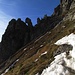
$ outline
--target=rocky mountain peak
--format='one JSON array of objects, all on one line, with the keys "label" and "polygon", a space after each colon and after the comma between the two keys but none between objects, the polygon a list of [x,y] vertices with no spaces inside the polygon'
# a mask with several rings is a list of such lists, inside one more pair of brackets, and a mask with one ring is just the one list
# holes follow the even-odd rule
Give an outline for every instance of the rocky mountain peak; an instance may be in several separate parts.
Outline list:
[{"label": "rocky mountain peak", "polygon": [[1,43],[1,47],[0,50],[1,48],[0,52],[1,54],[0,55],[0,59],[2,59],[0,62],[1,63],[7,59],[21,48],[33,40],[40,36],[44,34],[48,31],[54,28],[57,23],[61,20],[62,20],[62,17],[60,16],[56,16],[52,17],[54,16],[50,17],[46,16],[46,18],[40,19],[39,18],[39,22],[34,26],[33,25],[31,19],[27,17],[25,20],[25,22],[23,22],[19,17],[16,21],[16,19],[13,19],[9,22],[4,34],[3,34]]},{"label": "rocky mountain peak", "polygon": [[65,13],[69,11],[67,10],[69,10],[75,7],[75,0],[60,0],[60,4],[54,9],[54,15],[60,15]]},{"label": "rocky mountain peak", "polygon": [[[14,53],[23,46],[28,43],[28,33],[29,35],[27,28],[28,28],[24,22],[20,20],[22,19],[19,18],[18,20],[12,19],[9,23],[5,32],[2,37],[1,46],[2,44],[1,49],[2,50],[1,53],[0,58],[4,58],[2,59],[5,60],[11,55]],[[3,53],[3,54],[2,55],[2,53]],[[2,61],[1,60],[1,62],[2,62]]]},{"label": "rocky mountain peak", "polygon": [[[69,56],[69,51],[71,51],[73,47],[70,45],[69,44],[67,45],[68,42],[61,45],[60,46],[56,45],[55,44],[56,41],[65,36],[67,37],[67,35],[71,33],[75,33],[75,13],[74,15],[75,11],[73,8],[75,7],[75,0],[60,0],[60,4],[54,9],[54,12],[52,16],[49,16],[45,15],[44,18],[40,19],[41,18],[37,18],[37,23],[34,27],[31,20],[31,19],[27,17],[24,23],[19,17],[17,20],[13,19],[10,21],[5,32],[2,37],[2,40],[0,44],[0,74],[5,73],[7,73],[4,75],[41,75],[42,72],[44,68],[48,67],[49,64],[54,60],[54,56],[56,56],[64,52],[66,52]],[[55,75],[53,74],[48,74],[51,75]],[[69,57],[68,57],[69,59],[71,58]],[[9,71],[8,72],[8,73],[5,72]],[[73,74],[75,75],[75,73]],[[43,73],[42,75],[44,75]],[[69,75],[68,73],[67,75]],[[75,35],[74,36],[75,38]],[[71,43],[71,40],[70,41]]]},{"label": "rocky mountain peak", "polygon": [[71,3],[75,0],[60,0],[60,7],[62,8],[62,12],[64,12],[70,9]]}]

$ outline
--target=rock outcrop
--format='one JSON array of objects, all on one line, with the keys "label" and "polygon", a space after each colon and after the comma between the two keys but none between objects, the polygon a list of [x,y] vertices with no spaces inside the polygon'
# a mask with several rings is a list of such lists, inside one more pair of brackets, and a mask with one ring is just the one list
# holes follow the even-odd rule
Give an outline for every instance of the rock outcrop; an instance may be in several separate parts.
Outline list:
[{"label": "rock outcrop", "polygon": [[1,52],[0,57],[1,58],[4,60],[5,60],[10,56],[13,54],[19,49],[29,42],[29,36],[27,35],[29,35],[28,31],[28,27],[26,25],[23,21],[20,20],[22,19],[18,19],[17,21],[14,19],[12,19],[9,23],[9,24],[3,36],[2,35],[2,39],[1,46],[2,44],[1,49],[1,50],[0,54]]},{"label": "rock outcrop", "polygon": [[30,41],[32,41],[34,38],[34,28],[32,22],[30,18],[26,18],[25,21],[26,25],[27,24],[30,37]]},{"label": "rock outcrop", "polygon": [[75,8],[75,0],[71,0],[73,1],[70,7],[70,9],[71,9]]},{"label": "rock outcrop", "polygon": [[62,10],[62,12],[64,12],[70,9],[71,3],[74,1],[72,0],[60,0],[60,6]]},{"label": "rock outcrop", "polygon": [[[2,37],[1,45],[0,56],[0,63],[5,60],[7,59],[21,48],[30,42],[38,37],[39,37],[44,34],[48,31],[49,31],[55,27],[63,18],[66,14],[66,13],[64,14],[65,10],[67,12],[70,8],[73,8],[72,4],[74,4],[74,0],[60,0],[60,4],[55,8],[54,13],[52,16],[49,16],[45,15],[44,18],[40,19],[41,18],[37,18],[37,23],[34,27],[30,18],[26,18],[24,23],[20,18],[17,20],[13,19],[10,21],[4,34]],[[65,15],[63,17],[62,13],[63,14]]]},{"label": "rock outcrop", "polygon": [[54,14],[52,15],[59,15],[63,14],[63,15],[67,13],[69,9],[71,9],[75,7],[75,2],[74,4],[75,1],[73,0],[60,0],[60,4],[54,9]]},{"label": "rock outcrop", "polygon": [[0,63],[1,63],[7,59],[11,56],[21,48],[33,40],[40,36],[44,34],[48,31],[54,28],[59,21],[63,19],[62,18],[61,16],[56,16],[48,17],[47,15],[47,17],[40,20],[40,22],[38,22],[34,27],[32,24],[31,19],[27,18],[26,19],[24,23],[20,18],[17,20],[13,19],[10,21],[4,34],[2,37],[1,45],[0,58]]},{"label": "rock outcrop", "polygon": [[72,50],[74,48],[70,45],[64,44],[60,46],[59,46],[57,50],[56,51],[55,53],[54,51],[54,56],[58,55],[64,52],[68,52]]},{"label": "rock outcrop", "polygon": [[40,20],[41,22],[40,18],[37,18],[37,24],[40,24]]}]

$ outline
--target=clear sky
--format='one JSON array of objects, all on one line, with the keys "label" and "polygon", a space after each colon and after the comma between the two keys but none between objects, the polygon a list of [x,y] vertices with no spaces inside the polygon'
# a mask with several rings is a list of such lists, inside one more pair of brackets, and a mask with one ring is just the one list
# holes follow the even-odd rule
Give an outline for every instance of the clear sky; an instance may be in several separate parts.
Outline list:
[{"label": "clear sky", "polygon": [[34,25],[35,23],[36,25],[36,21],[38,17],[41,18],[46,14],[50,16],[53,12],[55,7],[60,3],[60,0],[0,0],[0,39],[1,41],[1,37],[5,30],[7,26],[9,21],[13,18],[18,19],[16,18],[20,18],[24,21],[26,17],[32,18],[31,19]]}]

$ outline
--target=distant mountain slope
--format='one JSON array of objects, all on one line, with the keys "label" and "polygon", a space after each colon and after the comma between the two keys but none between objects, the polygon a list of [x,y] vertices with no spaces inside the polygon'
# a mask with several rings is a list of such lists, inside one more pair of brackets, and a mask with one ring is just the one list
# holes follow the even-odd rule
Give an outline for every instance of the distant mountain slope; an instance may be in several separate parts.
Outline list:
[{"label": "distant mountain slope", "polygon": [[24,22],[20,19],[17,20],[13,19],[10,21],[5,32],[2,37],[1,45],[0,58],[0,63],[4,62],[6,60],[21,48],[32,41],[33,40],[41,36],[47,32],[48,31],[54,28],[56,24],[60,22],[62,20],[62,16],[61,15],[59,16],[54,16],[50,17],[46,16],[45,18],[41,19],[39,23],[38,23],[34,26],[32,26],[32,23],[30,19],[28,18],[26,18],[26,22]]},{"label": "distant mountain slope", "polygon": [[[10,57],[0,65],[1,66],[0,69],[0,74],[3,75],[39,75],[43,74],[41,75],[46,75],[46,71],[44,72],[43,70],[49,67],[50,63],[55,60],[55,55],[62,54],[60,53],[67,52],[67,55],[69,51],[72,50],[73,47],[70,45],[68,45],[64,43],[64,45],[58,46],[60,45],[55,45],[56,41],[57,41],[62,38],[72,33],[75,33],[75,7],[73,6],[74,4],[74,0],[60,0],[60,5],[59,5],[55,8],[54,13],[51,17],[47,17],[47,16],[39,22],[38,23],[37,25],[33,27],[35,31],[35,36],[33,40],[31,40],[31,42],[26,45],[21,45],[24,47],[21,47],[18,51],[14,52],[12,56],[10,54]],[[75,73],[75,72],[73,72],[74,71],[75,71],[74,69],[67,67],[69,72],[70,72],[70,75],[74,75]],[[68,74],[64,74],[62,75],[66,75]],[[75,65],[74,63],[73,67]],[[71,71],[69,70],[73,70]],[[72,71],[73,73],[71,73]]]}]

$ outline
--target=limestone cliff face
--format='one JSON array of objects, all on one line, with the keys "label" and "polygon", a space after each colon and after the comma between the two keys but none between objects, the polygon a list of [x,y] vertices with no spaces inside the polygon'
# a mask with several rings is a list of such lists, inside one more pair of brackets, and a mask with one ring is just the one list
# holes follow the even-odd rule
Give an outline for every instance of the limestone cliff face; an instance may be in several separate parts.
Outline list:
[{"label": "limestone cliff face", "polygon": [[54,9],[54,15],[58,15],[65,14],[67,12],[69,11],[67,10],[74,8],[75,6],[75,0],[60,0],[60,4]]},{"label": "limestone cliff face", "polygon": [[75,0],[73,0],[71,5],[70,8],[71,9],[73,9],[75,6]]},{"label": "limestone cliff face", "polygon": [[62,12],[64,12],[70,9],[71,3],[74,1],[72,0],[60,0],[60,7],[62,8]]}]

